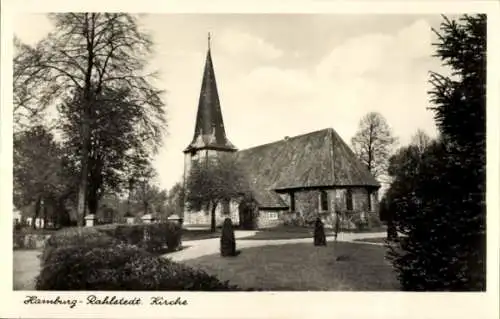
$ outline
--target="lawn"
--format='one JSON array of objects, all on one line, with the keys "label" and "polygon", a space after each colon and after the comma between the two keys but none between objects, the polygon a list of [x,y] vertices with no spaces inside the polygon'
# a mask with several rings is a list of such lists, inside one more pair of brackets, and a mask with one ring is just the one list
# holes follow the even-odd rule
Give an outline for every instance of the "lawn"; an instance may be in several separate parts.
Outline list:
[{"label": "lawn", "polygon": [[40,261],[38,257],[42,252],[39,250],[14,250],[13,255],[13,281],[14,279],[13,288],[15,290],[34,290],[35,288],[34,278],[37,276],[40,270]]},{"label": "lawn", "polygon": [[[246,240],[266,240],[283,239],[306,238],[313,238],[314,229],[313,228],[294,226],[276,226],[278,227],[259,229],[255,235],[248,237],[243,238]],[[333,235],[333,232],[327,229],[325,229],[326,236]]]},{"label": "lawn", "polygon": [[188,265],[201,268],[223,280],[227,280],[243,288],[252,288],[277,291],[305,291],[309,290],[322,291],[330,290],[339,291],[397,291],[399,287],[396,275],[388,261],[384,259],[385,251],[384,247],[352,243],[338,242],[335,248],[333,243],[326,247],[316,247],[310,244],[289,244],[277,246],[268,246],[243,249],[239,256],[230,258],[222,258],[218,254],[205,256],[183,262]]},{"label": "lawn", "polygon": [[185,241],[194,240],[198,240],[214,238],[219,238],[221,234],[219,229],[216,230],[216,232],[212,232],[208,229],[201,229],[191,230],[183,229],[182,234],[182,240]]},{"label": "lawn", "polygon": [[381,244],[385,244],[386,242],[386,237],[382,237],[378,238],[374,238],[358,239],[354,241],[361,242],[376,243]]}]

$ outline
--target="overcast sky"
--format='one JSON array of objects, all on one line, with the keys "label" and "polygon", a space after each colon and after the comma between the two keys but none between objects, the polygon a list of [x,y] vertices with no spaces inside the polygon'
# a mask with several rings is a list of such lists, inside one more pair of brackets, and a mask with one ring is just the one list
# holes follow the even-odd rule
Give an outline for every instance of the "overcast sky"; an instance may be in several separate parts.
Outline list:
[{"label": "overcast sky", "polygon": [[[356,130],[360,119],[366,112],[377,111],[385,117],[401,144],[406,144],[418,128],[422,129],[432,136],[437,135],[432,112],[428,110],[428,71],[441,71],[440,61],[432,57],[434,36],[430,27],[438,28],[441,20],[439,15],[426,16],[408,15],[278,15],[272,14],[250,15],[195,15],[147,15],[142,18],[143,27],[152,33],[156,54],[151,60],[151,66],[160,72],[159,86],[167,91],[165,98],[169,121],[168,134],[155,162],[161,186],[168,188],[181,179],[183,168],[183,150],[192,139],[196,112],[207,45],[207,32],[212,32],[212,54],[227,136],[235,146],[241,149],[329,127],[333,127],[348,144]],[[44,15],[23,15],[15,20],[14,32],[25,42],[34,43],[50,31],[51,25]]]}]

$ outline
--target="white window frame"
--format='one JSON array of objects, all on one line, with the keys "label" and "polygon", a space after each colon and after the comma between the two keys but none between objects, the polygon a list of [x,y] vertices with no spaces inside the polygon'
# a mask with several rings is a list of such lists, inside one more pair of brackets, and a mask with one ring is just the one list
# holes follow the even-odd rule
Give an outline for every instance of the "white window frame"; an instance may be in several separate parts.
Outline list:
[{"label": "white window frame", "polygon": [[277,212],[269,212],[267,213],[268,217],[267,215],[268,220],[276,220],[280,217],[279,216]]}]

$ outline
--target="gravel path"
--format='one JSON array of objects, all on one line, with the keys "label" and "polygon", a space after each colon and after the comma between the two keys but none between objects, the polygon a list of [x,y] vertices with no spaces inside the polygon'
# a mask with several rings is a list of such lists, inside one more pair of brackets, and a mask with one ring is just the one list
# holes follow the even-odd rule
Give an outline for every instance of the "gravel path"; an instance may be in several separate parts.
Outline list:
[{"label": "gravel path", "polygon": [[[210,239],[185,241],[183,243],[184,249],[180,251],[163,255],[164,258],[169,258],[175,261],[179,261],[197,258],[202,256],[220,253],[219,252],[219,247],[220,245],[219,238],[214,238]],[[236,231],[234,236],[238,239],[236,243],[237,249],[241,249],[253,247],[302,243],[312,243],[313,238],[276,239],[270,240],[246,240],[243,238],[253,236],[258,231]],[[360,244],[383,245],[379,243],[372,243],[357,241],[356,240],[372,238],[386,237],[386,232],[376,232],[374,233],[340,233],[337,239],[338,241],[349,242]],[[331,236],[327,236],[327,241],[333,241],[335,237]]]}]

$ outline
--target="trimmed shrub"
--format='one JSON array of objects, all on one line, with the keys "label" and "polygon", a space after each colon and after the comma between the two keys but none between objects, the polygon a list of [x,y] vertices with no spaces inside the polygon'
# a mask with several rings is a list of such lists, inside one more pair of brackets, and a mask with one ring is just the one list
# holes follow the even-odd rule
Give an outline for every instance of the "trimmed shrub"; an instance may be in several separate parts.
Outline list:
[{"label": "trimmed shrub", "polygon": [[235,256],[236,254],[236,248],[235,237],[232,222],[230,218],[226,218],[223,223],[222,230],[222,232],[220,242],[220,248],[221,256],[225,257],[228,256]]},{"label": "trimmed shrub", "polygon": [[140,247],[150,252],[174,251],[180,248],[181,242],[182,228],[176,223],[166,222],[164,223],[130,225],[119,225],[115,227],[104,227],[99,229],[100,231],[105,233],[123,243]]},{"label": "trimmed shrub", "polygon": [[231,285],[227,282],[221,282],[215,277],[208,274],[203,271],[194,269],[151,254],[135,246],[124,244],[120,244],[112,246],[90,247],[85,245],[62,247],[55,250],[46,261],[36,280],[36,290],[131,290],[135,291],[152,290],[162,290],[179,291],[183,290],[200,291],[229,291],[240,290],[235,286]]},{"label": "trimmed shrub", "polygon": [[314,235],[314,245],[317,246],[326,246],[326,240],[323,222],[322,222],[320,218],[318,217],[315,222]]},{"label": "trimmed shrub", "polygon": [[42,265],[43,265],[57,249],[65,247],[82,246],[83,244],[86,248],[95,247],[106,247],[118,244],[117,240],[93,228],[85,227],[77,227],[73,228],[66,228],[59,231],[49,237],[45,243],[43,253],[41,257]]}]

